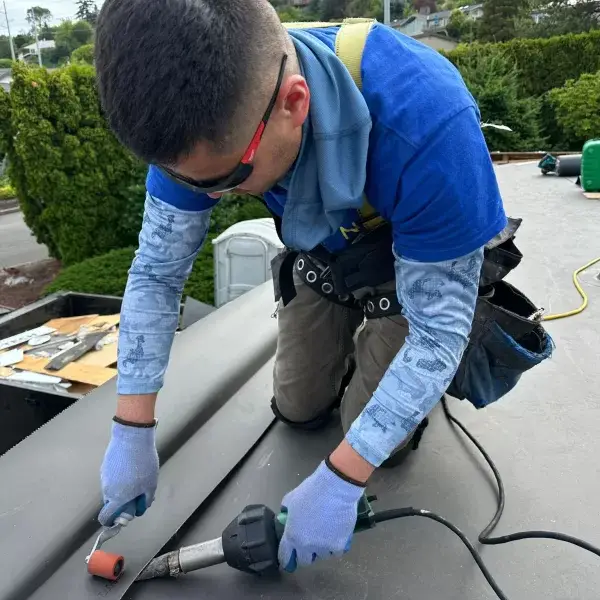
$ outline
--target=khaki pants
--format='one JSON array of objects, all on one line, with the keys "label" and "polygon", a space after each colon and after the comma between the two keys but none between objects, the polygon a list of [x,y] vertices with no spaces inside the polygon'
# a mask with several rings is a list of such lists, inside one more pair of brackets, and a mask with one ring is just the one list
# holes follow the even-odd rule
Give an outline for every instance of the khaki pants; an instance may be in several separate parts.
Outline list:
[{"label": "khaki pants", "polygon": [[[318,416],[335,402],[350,362],[354,358],[356,368],[342,399],[341,418],[345,433],[367,404],[391,362],[402,346],[408,333],[408,323],[402,315],[365,320],[362,311],[345,307],[326,300],[305,284],[294,271],[297,295],[285,308],[280,304],[278,312],[278,339],[274,371],[274,397],[279,410],[285,418],[297,422],[309,421]],[[378,289],[379,293],[395,289],[393,282]]]}]

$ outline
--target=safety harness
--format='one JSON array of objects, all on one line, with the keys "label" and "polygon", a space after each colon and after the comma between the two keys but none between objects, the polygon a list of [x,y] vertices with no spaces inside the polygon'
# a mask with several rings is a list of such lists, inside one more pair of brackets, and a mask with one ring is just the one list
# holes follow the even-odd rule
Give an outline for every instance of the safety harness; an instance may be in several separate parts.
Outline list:
[{"label": "safety harness", "polygon": [[[518,289],[502,280],[521,263],[522,255],[514,243],[515,235],[523,220],[509,218],[506,228],[486,244],[484,251],[484,261],[480,276],[478,299],[469,344],[447,392],[460,399],[467,399],[479,409],[499,399],[514,387],[523,373],[550,356],[554,343],[541,324],[543,309],[539,309]],[[344,250],[332,254],[322,244],[307,252],[285,248],[271,263],[276,301],[286,305],[295,297],[294,270],[306,285],[331,302],[362,310],[367,319],[401,314],[402,309],[394,286],[382,293],[374,289],[395,281],[392,226],[372,208],[365,195],[359,218],[352,226],[356,236]],[[339,26],[335,46],[335,53],[347,68],[358,88],[362,91],[361,60],[367,37],[376,19],[346,19],[340,23],[305,22],[283,24],[289,29]],[[271,211],[279,237],[283,242],[280,217]]]}]

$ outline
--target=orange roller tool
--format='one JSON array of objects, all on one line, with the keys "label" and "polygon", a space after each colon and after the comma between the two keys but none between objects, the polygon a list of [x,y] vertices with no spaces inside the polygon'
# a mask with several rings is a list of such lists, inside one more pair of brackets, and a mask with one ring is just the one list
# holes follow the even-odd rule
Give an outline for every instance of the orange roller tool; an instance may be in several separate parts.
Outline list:
[{"label": "orange roller tool", "polygon": [[133,517],[127,514],[123,514],[116,518],[114,524],[110,527],[105,527],[97,538],[91,552],[86,558],[87,569],[89,574],[111,581],[115,581],[120,577],[124,570],[124,560],[123,556],[117,554],[106,552],[100,549],[103,544],[110,539],[118,534],[122,527],[125,527]]}]

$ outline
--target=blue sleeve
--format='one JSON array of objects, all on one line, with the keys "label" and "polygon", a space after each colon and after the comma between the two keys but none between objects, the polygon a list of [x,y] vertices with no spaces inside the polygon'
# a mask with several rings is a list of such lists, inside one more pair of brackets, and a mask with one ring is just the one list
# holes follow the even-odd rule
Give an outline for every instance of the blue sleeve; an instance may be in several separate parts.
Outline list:
[{"label": "blue sleeve", "polygon": [[158,392],[162,386],[171,348],[178,322],[181,297],[185,283],[191,271],[195,259],[205,240],[210,220],[211,209],[185,211],[156,197],[149,192],[146,197],[143,223],[139,238],[139,245],[130,269],[121,311],[118,346],[118,370],[117,389],[119,394],[148,394]]},{"label": "blue sleeve", "polygon": [[484,245],[506,226],[507,221],[493,166],[480,126],[479,114],[473,106],[461,110],[437,128],[419,147],[403,169],[397,191],[396,205],[391,216],[394,233],[394,245],[397,252],[404,257],[427,262],[443,261],[463,256]]},{"label": "blue sleeve", "polygon": [[390,365],[368,404],[349,429],[346,438],[350,445],[367,461],[377,467],[407,438],[441,398],[455,374],[467,344],[472,324],[483,257],[483,247],[457,259],[430,263],[418,262],[396,256],[396,271],[397,293],[403,308],[402,313],[408,322],[409,332],[404,345]]},{"label": "blue sleeve", "polygon": [[205,194],[196,192],[185,187],[177,183],[168,177],[159,169],[154,165],[150,165],[147,175],[146,182],[146,188],[149,194],[176,208],[187,211],[202,211],[212,208],[218,203],[219,199],[214,199]]}]

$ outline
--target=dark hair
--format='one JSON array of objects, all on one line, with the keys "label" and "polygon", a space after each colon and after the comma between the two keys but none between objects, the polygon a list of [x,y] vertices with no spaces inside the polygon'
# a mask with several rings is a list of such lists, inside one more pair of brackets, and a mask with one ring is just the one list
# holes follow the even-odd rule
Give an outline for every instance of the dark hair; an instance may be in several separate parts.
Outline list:
[{"label": "dark hair", "polygon": [[[250,127],[253,131],[273,89],[261,90],[262,81],[274,81],[277,75],[269,72],[278,67],[282,51],[283,30],[278,34],[276,15],[264,0],[107,0],[100,11],[96,30],[95,59],[101,104],[111,127],[121,142],[139,157],[149,163],[171,164],[192,150],[197,143],[205,141],[224,151]],[[257,109],[256,123],[247,123],[253,102]],[[239,122],[241,113],[245,114],[245,123]]]}]

